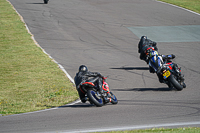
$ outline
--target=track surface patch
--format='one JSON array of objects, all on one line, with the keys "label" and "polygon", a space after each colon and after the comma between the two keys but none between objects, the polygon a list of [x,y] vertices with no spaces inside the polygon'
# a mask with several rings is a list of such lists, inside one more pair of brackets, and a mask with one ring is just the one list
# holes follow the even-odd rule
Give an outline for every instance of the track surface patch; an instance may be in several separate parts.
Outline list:
[{"label": "track surface patch", "polygon": [[200,25],[185,25],[183,26],[160,26],[142,27],[128,27],[128,29],[132,31],[134,34],[140,38],[141,36],[145,35],[152,40],[156,41],[157,42],[200,42]]}]

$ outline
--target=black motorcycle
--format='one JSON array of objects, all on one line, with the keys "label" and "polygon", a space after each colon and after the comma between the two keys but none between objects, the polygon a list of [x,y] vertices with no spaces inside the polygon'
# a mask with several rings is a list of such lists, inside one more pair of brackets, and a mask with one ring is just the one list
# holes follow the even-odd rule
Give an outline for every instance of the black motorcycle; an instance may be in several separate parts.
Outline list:
[{"label": "black motorcycle", "polygon": [[157,74],[159,78],[161,78],[163,82],[167,84],[169,88],[175,88],[179,91],[180,91],[187,86],[186,85],[184,82],[184,78],[182,74],[181,73],[181,68],[178,68],[177,64],[175,64],[170,60],[165,60],[163,61],[162,57],[158,55],[154,55],[150,57],[149,61],[149,65],[150,71],[156,71]]},{"label": "black motorcycle", "polygon": [[[80,90],[83,91],[88,99],[87,99],[91,104],[95,104],[98,107],[100,107],[110,102],[110,103],[115,104],[119,103],[118,102],[117,98],[116,97],[110,90],[108,85],[105,80],[106,80],[107,77],[104,77],[102,78],[103,82],[102,88],[103,90],[103,94],[101,94],[97,84],[96,81],[99,77],[96,77],[96,78],[89,80],[88,80],[80,85]],[[106,102],[105,100],[106,98]]]}]

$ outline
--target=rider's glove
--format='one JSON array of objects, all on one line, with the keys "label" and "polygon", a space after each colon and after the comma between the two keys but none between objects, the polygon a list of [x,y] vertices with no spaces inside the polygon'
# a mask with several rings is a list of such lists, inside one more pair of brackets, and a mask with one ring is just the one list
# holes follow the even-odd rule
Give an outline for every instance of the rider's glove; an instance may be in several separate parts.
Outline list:
[{"label": "rider's glove", "polygon": [[97,76],[102,77],[104,77],[99,73],[97,71]]},{"label": "rider's glove", "polygon": [[175,55],[173,54],[171,54],[173,60],[175,57]]}]

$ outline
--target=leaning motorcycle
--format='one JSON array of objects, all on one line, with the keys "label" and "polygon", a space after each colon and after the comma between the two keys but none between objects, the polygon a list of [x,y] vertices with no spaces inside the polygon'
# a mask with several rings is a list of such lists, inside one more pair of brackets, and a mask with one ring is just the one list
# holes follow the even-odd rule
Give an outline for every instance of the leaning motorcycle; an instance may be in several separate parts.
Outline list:
[{"label": "leaning motorcycle", "polygon": [[174,65],[177,65],[175,64],[170,60],[167,60],[163,61],[162,56],[158,55],[155,51],[155,54],[152,54],[150,57],[149,62],[149,66],[150,70],[152,70],[156,72],[159,77],[161,77],[163,82],[167,84],[169,88],[175,88],[179,91],[180,91],[184,88],[186,87],[186,83],[185,85],[184,80],[182,73],[181,75],[181,68],[178,68],[178,67],[175,69]]},{"label": "leaning motorcycle", "polygon": [[[103,93],[104,94],[100,93],[100,91],[96,82],[96,80],[100,77],[95,77],[97,78],[92,78],[91,80],[87,80],[87,81],[81,84],[80,89],[81,91],[85,93],[86,97],[88,98],[87,100],[92,104],[97,105],[95,106],[100,107],[108,103],[109,102],[113,104],[117,104],[118,102],[118,101],[115,95],[111,92],[107,83],[106,80],[107,77],[102,77],[102,81],[103,83],[102,85]],[[104,100],[107,99],[106,101]]]}]

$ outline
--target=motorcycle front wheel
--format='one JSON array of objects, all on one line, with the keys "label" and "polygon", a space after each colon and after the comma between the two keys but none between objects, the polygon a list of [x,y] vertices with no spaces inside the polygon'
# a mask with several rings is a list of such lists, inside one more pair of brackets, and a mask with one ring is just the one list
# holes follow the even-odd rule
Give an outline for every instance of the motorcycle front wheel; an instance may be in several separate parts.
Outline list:
[{"label": "motorcycle front wheel", "polygon": [[174,87],[179,91],[181,91],[183,88],[183,86],[179,84],[179,82],[175,79],[173,75],[170,75],[168,78],[168,80],[173,86]]},{"label": "motorcycle front wheel", "polygon": [[87,93],[87,95],[90,101],[98,107],[102,107],[104,105],[103,100],[102,98],[98,96],[96,91],[90,90],[88,90]]},{"label": "motorcycle front wheel", "polygon": [[117,104],[118,102],[118,101],[115,95],[111,92],[110,91],[111,97],[111,103],[113,104]]}]

